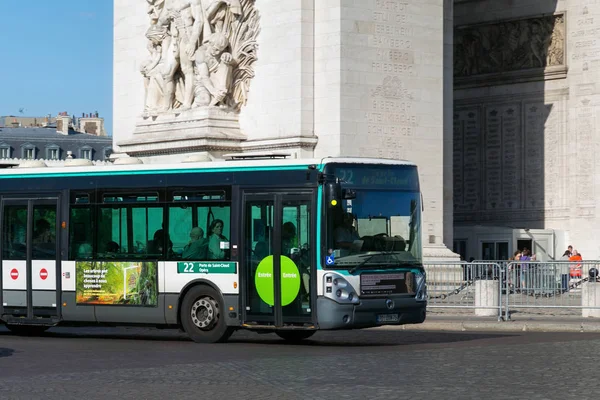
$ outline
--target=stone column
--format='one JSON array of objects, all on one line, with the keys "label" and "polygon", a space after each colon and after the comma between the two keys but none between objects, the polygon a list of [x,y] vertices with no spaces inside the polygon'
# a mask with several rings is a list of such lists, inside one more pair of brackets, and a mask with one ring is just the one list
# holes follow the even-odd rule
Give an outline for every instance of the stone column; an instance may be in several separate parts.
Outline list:
[{"label": "stone column", "polygon": [[582,302],[582,317],[587,318],[589,317],[598,318],[600,317],[600,308],[594,308],[596,307],[600,307],[600,283],[594,282],[586,282],[582,284],[581,294]]},{"label": "stone column", "polygon": [[499,281],[489,279],[491,280],[477,280],[475,283],[475,316],[495,316],[499,314],[498,310],[500,297],[499,294]]},{"label": "stone column", "polygon": [[[381,0],[354,2],[336,1],[318,2],[315,23],[315,134],[320,139],[315,149],[315,156],[361,156],[379,158],[406,159],[416,162],[419,168],[425,209],[424,213],[423,238],[425,256],[430,259],[458,259],[457,255],[448,250],[444,243],[445,238],[451,241],[452,183],[452,80],[444,82],[452,73],[452,0],[409,0],[399,1]],[[450,223],[448,229],[444,229],[444,222]]]},{"label": "stone column", "polygon": [[454,110],[453,53],[453,39],[454,35],[453,20],[453,12],[454,0],[444,0],[444,26],[443,63],[444,67],[443,80],[443,113],[444,117],[443,124],[443,141],[444,145],[443,168],[443,242],[450,248],[453,242],[453,148],[453,114]]}]

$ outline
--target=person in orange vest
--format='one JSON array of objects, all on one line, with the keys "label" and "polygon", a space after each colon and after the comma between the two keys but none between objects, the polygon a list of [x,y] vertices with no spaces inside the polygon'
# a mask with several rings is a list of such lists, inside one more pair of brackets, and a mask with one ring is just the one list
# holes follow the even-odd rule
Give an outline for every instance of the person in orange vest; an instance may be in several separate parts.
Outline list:
[{"label": "person in orange vest", "polygon": [[[572,264],[570,267],[570,276],[576,278],[581,278],[582,276],[582,270],[581,263],[579,263],[575,265]],[[582,257],[580,253],[576,250],[573,250],[573,254],[569,257],[569,261],[582,261]]]}]

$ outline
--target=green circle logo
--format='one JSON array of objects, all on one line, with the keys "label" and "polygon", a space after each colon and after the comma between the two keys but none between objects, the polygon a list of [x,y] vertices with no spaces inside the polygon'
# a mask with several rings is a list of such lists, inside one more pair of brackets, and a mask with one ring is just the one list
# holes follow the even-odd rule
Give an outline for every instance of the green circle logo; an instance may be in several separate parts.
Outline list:
[{"label": "green circle logo", "polygon": [[[293,302],[299,294],[301,280],[299,271],[295,263],[289,258],[285,256],[281,256],[281,305],[286,306]],[[271,306],[274,306],[274,291],[273,268],[273,256],[271,255],[262,259],[257,268],[255,276],[255,286],[259,296],[264,302]]]}]

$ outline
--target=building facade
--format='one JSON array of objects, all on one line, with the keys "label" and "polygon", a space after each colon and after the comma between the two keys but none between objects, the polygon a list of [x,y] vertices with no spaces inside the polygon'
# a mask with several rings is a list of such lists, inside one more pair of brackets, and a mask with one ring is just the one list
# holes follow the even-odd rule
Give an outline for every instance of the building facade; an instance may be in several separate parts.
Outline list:
[{"label": "building facade", "polygon": [[600,69],[600,3],[592,0],[520,1],[518,5],[504,1],[456,1],[454,9],[454,105],[453,166],[454,232],[453,249],[467,259],[506,259],[515,251],[528,247],[540,259],[559,259],[570,244],[586,259],[600,258],[599,226],[600,180],[597,174],[599,160],[595,153],[599,145],[600,89],[597,82]]},{"label": "building facade", "polygon": [[48,165],[61,165],[67,159],[87,159],[97,164],[109,162],[109,158],[112,151],[112,137],[100,136],[78,132],[68,128],[58,132],[57,127],[49,126],[47,127],[27,127],[15,128],[0,127],[0,164],[9,165],[14,165],[31,160],[42,160]]},{"label": "building facade", "polygon": [[0,128],[13,128],[56,127],[60,125],[59,130],[62,129],[62,124],[64,124],[74,131],[83,133],[87,133],[98,136],[107,136],[104,124],[104,118],[100,117],[98,112],[90,113],[82,113],[80,118],[73,115],[69,117],[68,112],[60,112],[54,117],[49,114],[42,117],[31,117],[8,115],[10,116],[0,116]]},{"label": "building facade", "polygon": [[[600,144],[597,122],[600,115],[600,88],[596,80],[600,66],[600,2],[593,0],[504,1],[490,0],[377,0],[360,2],[245,0],[221,6],[214,19],[202,19],[209,7],[202,12],[190,7],[185,21],[200,28],[195,57],[183,60],[176,81],[157,73],[177,48],[188,46],[173,31],[176,24],[163,17],[165,1],[148,1],[148,7],[115,1],[114,108],[114,148],[119,155],[141,157],[147,162],[178,161],[182,154],[195,154],[209,160],[231,152],[285,150],[296,158],[344,155],[410,159],[420,167],[425,207],[423,240],[430,258],[506,259],[517,249],[529,248],[541,259],[558,259],[569,244],[589,259],[600,257],[599,224],[600,191],[595,150]],[[229,56],[206,58],[203,52],[208,42]],[[218,68],[228,71],[232,80],[219,81]],[[220,31],[229,33],[225,41],[213,40]],[[222,85],[221,92],[208,89]]]}]

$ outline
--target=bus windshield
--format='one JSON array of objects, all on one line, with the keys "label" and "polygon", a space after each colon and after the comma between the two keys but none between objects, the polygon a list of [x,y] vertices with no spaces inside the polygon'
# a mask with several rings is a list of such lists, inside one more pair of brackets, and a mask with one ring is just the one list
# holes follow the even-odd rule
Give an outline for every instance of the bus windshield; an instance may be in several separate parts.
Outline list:
[{"label": "bus windshield", "polygon": [[343,194],[340,201],[334,205],[328,202],[327,213],[327,253],[332,261],[324,267],[356,269],[390,268],[422,264],[421,227],[421,201],[416,166],[354,166],[350,168],[339,166],[333,171],[336,178],[340,180]]}]

